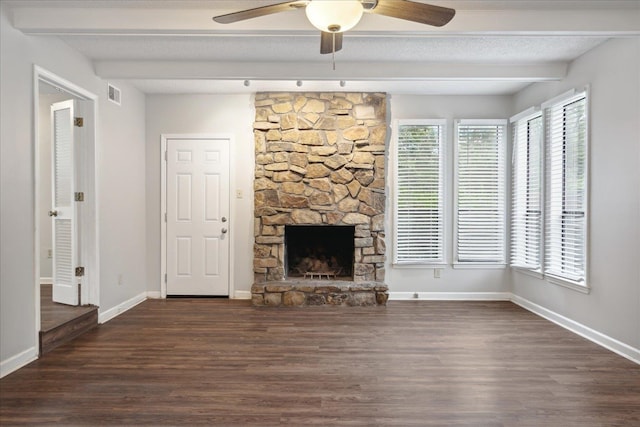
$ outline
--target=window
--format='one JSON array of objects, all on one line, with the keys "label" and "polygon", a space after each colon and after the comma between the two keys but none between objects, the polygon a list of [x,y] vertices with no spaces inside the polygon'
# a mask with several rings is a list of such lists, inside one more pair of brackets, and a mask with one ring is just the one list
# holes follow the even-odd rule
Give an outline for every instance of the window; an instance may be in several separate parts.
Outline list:
[{"label": "window", "polygon": [[542,116],[540,112],[525,112],[522,118],[512,118],[513,125],[512,188],[511,235],[511,266],[541,272],[542,214],[542,146],[543,139]]},{"label": "window", "polygon": [[586,93],[583,92],[560,101],[550,102],[545,108],[546,148],[546,166],[545,255],[545,274],[550,280],[558,279],[582,286],[586,286],[586,218],[587,196],[587,154]]},{"label": "window", "polygon": [[395,230],[394,264],[444,263],[443,162],[444,121],[399,121],[397,127],[396,163],[395,168],[397,177],[394,194],[396,207],[394,220]]},{"label": "window", "polygon": [[457,264],[505,265],[505,146],[504,142],[506,125],[505,120],[462,120],[457,122],[456,155],[456,193],[455,197],[456,209],[456,244],[455,249]]}]

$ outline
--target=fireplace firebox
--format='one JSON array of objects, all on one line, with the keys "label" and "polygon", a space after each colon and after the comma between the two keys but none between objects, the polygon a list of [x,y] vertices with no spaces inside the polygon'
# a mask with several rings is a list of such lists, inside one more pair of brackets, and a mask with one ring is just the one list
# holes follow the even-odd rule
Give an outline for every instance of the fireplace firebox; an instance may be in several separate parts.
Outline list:
[{"label": "fireplace firebox", "polygon": [[287,278],[353,280],[354,252],[354,238],[355,226],[305,225],[286,225],[285,230],[285,269]]}]

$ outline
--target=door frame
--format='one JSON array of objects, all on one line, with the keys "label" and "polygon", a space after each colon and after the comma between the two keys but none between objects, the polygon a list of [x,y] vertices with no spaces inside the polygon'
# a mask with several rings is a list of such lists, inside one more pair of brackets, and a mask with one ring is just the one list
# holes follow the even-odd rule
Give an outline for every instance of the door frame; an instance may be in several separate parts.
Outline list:
[{"label": "door frame", "polygon": [[161,148],[160,152],[161,172],[161,202],[160,217],[161,239],[161,265],[160,280],[161,298],[167,298],[167,285],[166,281],[167,273],[167,224],[165,221],[167,209],[167,159],[166,155],[167,149],[167,142],[171,139],[208,140],[212,139],[219,140],[226,140],[229,147],[229,207],[230,211],[229,232],[229,288],[229,298],[233,299],[235,294],[234,277],[234,249],[235,209],[235,183],[231,175],[233,170],[232,166],[235,165],[234,139],[233,135],[224,133],[216,134],[196,134],[187,133],[183,134],[161,134]]},{"label": "door frame", "polygon": [[87,103],[86,111],[83,111],[84,117],[85,136],[80,152],[81,160],[85,166],[79,171],[79,179],[82,184],[82,190],[85,194],[85,200],[79,216],[80,258],[85,268],[85,275],[82,281],[80,303],[99,306],[100,274],[99,267],[98,196],[97,137],[98,96],[71,82],[35,64],[33,70],[33,139],[32,143],[33,157],[34,190],[33,194],[34,218],[34,264],[35,304],[35,331],[36,343],[39,339],[40,323],[40,236],[39,211],[51,208],[40,205],[40,195],[43,190],[40,185],[40,176],[41,162],[39,145],[40,141],[39,118],[40,95],[39,86],[41,81],[57,88],[74,98]]}]

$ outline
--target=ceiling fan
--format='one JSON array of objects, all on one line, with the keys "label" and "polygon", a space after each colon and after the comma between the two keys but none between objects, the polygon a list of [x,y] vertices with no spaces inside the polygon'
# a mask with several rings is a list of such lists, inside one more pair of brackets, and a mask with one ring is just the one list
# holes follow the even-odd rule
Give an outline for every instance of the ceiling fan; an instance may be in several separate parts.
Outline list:
[{"label": "ceiling fan", "polygon": [[334,53],[342,49],[343,33],[354,27],[360,20],[364,12],[392,17],[438,27],[445,25],[454,17],[455,13],[454,9],[406,0],[299,0],[276,3],[272,5],[249,9],[214,17],[214,21],[223,24],[227,24],[277,13],[303,8],[305,9],[307,17],[312,24],[321,31],[321,54]]}]

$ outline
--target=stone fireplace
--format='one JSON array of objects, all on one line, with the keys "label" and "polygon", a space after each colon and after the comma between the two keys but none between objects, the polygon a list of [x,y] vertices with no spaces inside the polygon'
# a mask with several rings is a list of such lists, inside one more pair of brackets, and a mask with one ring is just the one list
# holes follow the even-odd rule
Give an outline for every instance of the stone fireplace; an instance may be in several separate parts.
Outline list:
[{"label": "stone fireplace", "polygon": [[388,289],[384,283],[385,271],[385,165],[387,125],[386,120],[386,95],[378,93],[257,93],[255,102],[256,116],[254,125],[256,165],[254,187],[254,237],[254,284],[252,288],[253,305],[318,305],[322,304],[363,305],[386,304]]}]

